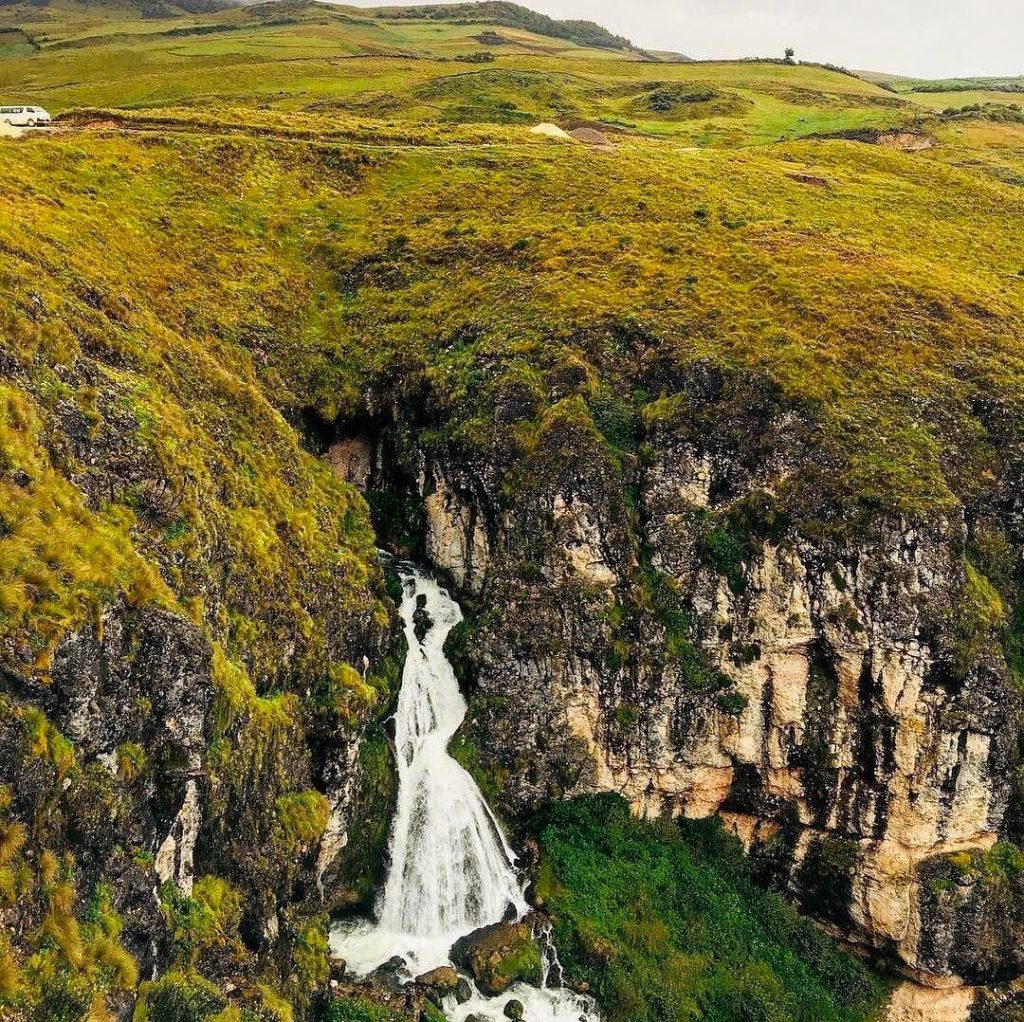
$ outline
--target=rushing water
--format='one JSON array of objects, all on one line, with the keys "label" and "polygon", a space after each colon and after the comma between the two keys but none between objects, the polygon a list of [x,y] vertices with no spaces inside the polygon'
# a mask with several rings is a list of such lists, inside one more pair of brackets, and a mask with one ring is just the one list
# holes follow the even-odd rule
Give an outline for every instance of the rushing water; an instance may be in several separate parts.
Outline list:
[{"label": "rushing water", "polygon": [[[514,867],[515,858],[497,822],[471,776],[448,753],[448,745],[463,720],[467,708],[442,647],[450,631],[462,618],[458,605],[434,579],[405,564],[401,570],[404,592],[400,611],[409,647],[395,717],[395,740],[399,783],[396,813],[392,828],[390,869],[378,907],[378,922],[338,927],[331,939],[335,951],[356,975],[365,975],[397,954],[404,958],[411,976],[448,963],[451,946],[461,936],[505,918],[509,911],[520,917],[528,910]],[[593,1022],[597,1017],[588,1001],[563,989],[546,987],[549,974],[560,981],[560,971],[549,939],[546,947],[545,990],[519,985],[498,998],[488,999],[476,993],[467,1004],[447,1006],[448,1018],[460,1022],[472,1013],[488,1019],[502,1019],[503,1006],[511,996],[523,1002],[528,1022]]]}]

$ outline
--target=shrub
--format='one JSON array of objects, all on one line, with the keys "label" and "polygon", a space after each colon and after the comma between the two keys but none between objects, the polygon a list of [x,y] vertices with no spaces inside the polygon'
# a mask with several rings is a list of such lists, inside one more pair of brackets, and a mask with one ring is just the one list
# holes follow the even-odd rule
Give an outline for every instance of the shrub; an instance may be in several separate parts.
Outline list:
[{"label": "shrub", "polygon": [[1007,613],[1000,594],[986,577],[968,562],[965,567],[965,581],[961,598],[957,605],[953,623],[953,640],[955,663],[960,672],[965,673],[973,666],[984,651],[991,648],[1007,622]]},{"label": "shrub", "polygon": [[227,999],[217,987],[196,973],[174,971],[149,984],[143,984],[133,1022],[207,1022],[215,1015],[227,1007]]},{"label": "shrub", "polygon": [[330,814],[330,803],[322,794],[313,790],[287,793],[279,797],[276,803],[276,815],[286,841],[300,845],[309,845],[320,838],[326,828]]},{"label": "shrub", "polygon": [[632,818],[627,803],[617,795],[600,795],[547,806],[538,819],[542,864],[536,892],[554,919],[562,962],[573,980],[589,982],[609,1022],[676,1022],[679,1018],[760,1019],[782,1022],[850,1022],[868,1018],[884,997],[884,987],[867,969],[806,922],[777,895],[757,889],[738,841],[725,833],[717,819],[676,824],[665,820],[645,821]]},{"label": "shrub", "polygon": [[324,1022],[403,1022],[402,1017],[382,1006],[360,998],[339,998],[331,1001],[324,1016]]}]

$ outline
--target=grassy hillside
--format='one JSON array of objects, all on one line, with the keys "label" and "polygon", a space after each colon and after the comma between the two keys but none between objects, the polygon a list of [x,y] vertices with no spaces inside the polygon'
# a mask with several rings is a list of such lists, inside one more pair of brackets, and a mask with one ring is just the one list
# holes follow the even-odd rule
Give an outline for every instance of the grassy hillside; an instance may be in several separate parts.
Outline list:
[{"label": "grassy hillside", "polygon": [[[0,787],[0,825],[11,839],[0,863],[0,912],[24,912],[0,937],[0,1009],[34,1019],[93,1017],[135,995],[139,977],[117,952],[116,896],[75,863],[64,820],[104,819],[138,791],[134,748],[113,778],[11,693],[46,683],[54,647],[70,632],[101,625],[106,607],[160,608],[192,623],[214,650],[216,718],[207,779],[224,808],[242,784],[266,794],[263,892],[299,858],[296,842],[322,831],[326,810],[308,778],[324,735],[359,726],[388,700],[388,665],[379,658],[366,678],[350,664],[386,630],[388,616],[365,504],[304,449],[296,425],[310,409],[327,422],[414,400],[431,416],[427,443],[513,457],[533,451],[551,422],[577,418],[621,459],[619,425],[673,416],[679,388],[697,363],[746,371],[814,427],[817,459],[777,496],[807,529],[854,530],[882,514],[916,520],[1013,503],[1015,459],[1024,445],[1024,127],[975,112],[937,120],[918,101],[830,69],[763,63],[659,64],[604,52],[524,26],[386,15],[298,2],[201,13],[67,4],[0,6],[0,92],[66,114],[58,131],[0,140],[0,628],[6,722],[42,792],[37,806]],[[146,994],[154,1004],[223,1005],[200,977],[239,979],[250,1019],[288,1019],[281,992],[301,1014],[326,971],[322,918],[285,919],[275,962],[252,956],[238,926],[245,870],[224,854],[196,894],[155,921],[178,969]],[[842,1005],[828,973],[839,960],[755,897],[724,924],[737,941],[768,925],[787,932],[785,953],[750,961],[749,980],[783,992],[788,1018],[850,1018],[874,993]],[[665,871],[677,866],[722,893],[685,847],[624,823],[583,855],[578,819],[554,819],[547,841],[566,924],[581,934],[595,910],[572,884],[574,868],[618,884],[607,862],[638,845]],[[706,933],[694,951],[674,917],[675,995],[722,1008],[735,964]],[[920,152],[820,135],[901,126],[928,133],[938,144]],[[530,134],[536,120],[603,125],[614,145],[606,150]],[[1012,551],[990,539],[971,550],[987,573],[1013,579]],[[146,867],[144,837],[127,832],[113,862]],[[51,1006],[71,987],[83,1009],[57,1016]],[[642,980],[651,956],[639,952],[624,964]],[[496,421],[495,407],[522,409],[515,421]],[[88,954],[64,937],[81,924]]]},{"label": "grassy hillside", "polygon": [[959,108],[973,104],[996,104],[1000,105],[1021,104],[1024,100],[1024,77],[992,77],[937,79],[918,79],[875,73],[861,73],[864,79],[880,85],[897,95],[927,108],[940,111],[949,108]]},{"label": "grassy hillside", "polygon": [[195,16],[143,19],[127,8],[118,16],[106,8],[72,7],[69,12],[25,6],[0,7],[0,30],[7,29],[8,57],[0,63],[0,91],[12,99],[38,103],[55,113],[76,107],[260,107],[415,123],[533,124],[540,120],[603,122],[623,131],[675,138],[688,145],[740,145],[867,126],[882,128],[904,123],[920,110],[873,84],[821,68],[751,63],[715,64],[662,64],[640,61],[632,50],[615,55],[502,22],[414,19],[415,7],[401,17],[297,0]]},{"label": "grassy hillside", "polygon": [[[651,337],[649,358],[686,361],[705,356],[765,369],[793,400],[821,410],[847,465],[849,488],[908,510],[942,507],[951,495],[985,492],[984,464],[997,455],[973,422],[979,396],[999,387],[1001,403],[1019,400],[1018,349],[1024,302],[1024,270],[1017,233],[1024,195],[1011,179],[1024,171],[1019,127],[963,123],[942,131],[943,146],[916,155],[852,142],[799,142],[732,153],[683,151],[653,138],[623,137],[614,152],[596,157],[582,145],[540,139],[520,129],[391,124],[330,116],[235,112],[221,118],[202,112],[124,120],[124,129],[28,139],[0,150],[10,193],[19,195],[13,252],[41,252],[13,278],[31,280],[47,265],[86,266],[103,242],[105,288],[130,293],[141,310],[163,302],[165,274],[200,265],[214,238],[250,273],[279,274],[286,256],[303,284],[280,295],[304,344],[273,335],[258,365],[278,388],[284,371],[292,403],[316,403],[327,416],[358,409],[356,397],[396,362],[445,381],[446,400],[470,422],[488,396],[471,385],[480,365],[546,365],[581,357],[573,337],[614,322],[635,322]],[[181,283],[210,290],[198,306],[228,317],[234,305],[214,297],[225,284],[199,272]],[[145,258],[128,251],[120,264],[109,258],[131,239],[146,240]],[[450,348],[449,341],[469,320],[478,339]],[[272,257],[259,243],[272,223],[279,245]],[[41,253],[63,237],[62,259]],[[323,293],[317,308],[303,296]]]},{"label": "grassy hillside", "polygon": [[600,55],[609,51],[622,58],[635,56],[630,42],[589,23],[555,21],[508,3],[437,8],[366,8],[291,0],[241,5],[212,1],[181,4],[124,0],[97,3],[70,0],[56,5],[17,2],[0,6],[0,26],[21,30],[41,49],[64,49],[131,41],[153,43],[207,36],[225,36],[226,50],[233,44],[253,46],[253,34],[266,35],[271,48],[265,55],[273,60],[276,48],[289,39],[294,47],[304,40],[312,57],[327,53],[450,57],[488,52],[488,47],[507,53],[533,53],[554,56]]},{"label": "grassy hillside", "polygon": [[938,93],[969,92],[983,92],[1016,95],[1024,94],[1024,76],[935,79],[920,79],[886,76],[865,75],[867,79],[887,84],[893,91],[902,94],[915,94],[919,96]]},{"label": "grassy hillside", "polygon": [[426,5],[411,7],[383,7],[373,10],[373,15],[379,19],[402,21],[434,21],[496,25],[529,31],[537,35],[568,40],[582,46],[624,51],[634,50],[633,44],[628,39],[615,35],[592,21],[580,20],[556,20],[522,6],[502,0],[487,0],[483,3]]}]

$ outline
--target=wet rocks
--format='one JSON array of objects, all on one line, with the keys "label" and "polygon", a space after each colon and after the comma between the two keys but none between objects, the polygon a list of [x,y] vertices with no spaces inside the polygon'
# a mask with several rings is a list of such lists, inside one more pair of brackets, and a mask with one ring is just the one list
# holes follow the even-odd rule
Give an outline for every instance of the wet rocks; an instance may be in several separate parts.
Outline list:
[{"label": "wet rocks", "polygon": [[449,966],[442,966],[416,977],[416,983],[432,988],[443,994],[454,992],[459,984],[459,977],[455,969]]},{"label": "wet rocks", "polygon": [[499,996],[515,982],[520,981],[540,987],[542,979],[542,958],[529,927],[522,923],[499,923],[478,930],[458,940],[452,950],[452,960],[472,975],[481,991],[488,996]]},{"label": "wet rocks", "polygon": [[460,1003],[464,1003],[468,997],[459,1000],[460,984],[468,985],[464,979],[459,977],[455,969],[449,966],[442,966],[416,977],[416,984],[427,988],[426,993],[427,998],[439,1008],[443,1006],[444,998],[453,994]]},{"label": "wet rocks", "polygon": [[402,957],[396,955],[378,967],[370,976],[370,985],[394,995],[399,994],[406,986],[400,975],[406,964]]},{"label": "wet rocks", "polygon": [[1000,983],[1024,973],[1024,854],[1010,845],[997,845],[990,850],[967,849],[931,857],[918,867],[919,890],[916,918],[916,956],[923,969],[938,977],[959,976],[974,985]]},{"label": "wet rocks", "polygon": [[524,1019],[524,1009],[522,1003],[515,999],[511,999],[504,1005],[503,1013],[506,1018],[519,1022]]},{"label": "wet rocks", "polygon": [[417,598],[417,604],[413,614],[414,632],[418,641],[422,642],[426,634],[433,626],[434,622],[430,614],[426,609],[426,598],[422,595]]}]

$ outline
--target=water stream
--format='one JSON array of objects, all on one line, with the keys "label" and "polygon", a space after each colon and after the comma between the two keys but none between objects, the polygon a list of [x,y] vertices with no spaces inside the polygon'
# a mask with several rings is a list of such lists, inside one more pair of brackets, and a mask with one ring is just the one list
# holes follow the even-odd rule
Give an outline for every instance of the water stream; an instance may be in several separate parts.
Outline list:
[{"label": "water stream", "polygon": [[[341,924],[332,935],[332,947],[355,975],[365,976],[397,954],[406,960],[409,977],[449,963],[449,952],[457,938],[514,914],[520,918],[529,911],[514,866],[516,860],[499,825],[471,776],[447,753],[449,744],[468,710],[443,649],[446,637],[462,617],[459,606],[435,580],[409,565],[400,566],[404,592],[400,611],[409,647],[394,721],[399,793],[392,829],[390,869],[377,908],[377,923]],[[470,1014],[493,1020],[504,1019],[503,1007],[512,996],[523,1003],[527,1022],[597,1022],[592,1002],[561,987],[547,987],[548,981],[562,979],[549,935],[541,942],[545,953],[545,989],[519,984],[497,998],[485,998],[474,989],[471,1000],[461,1005],[446,1004],[446,1013],[453,1022],[463,1022]]]}]

